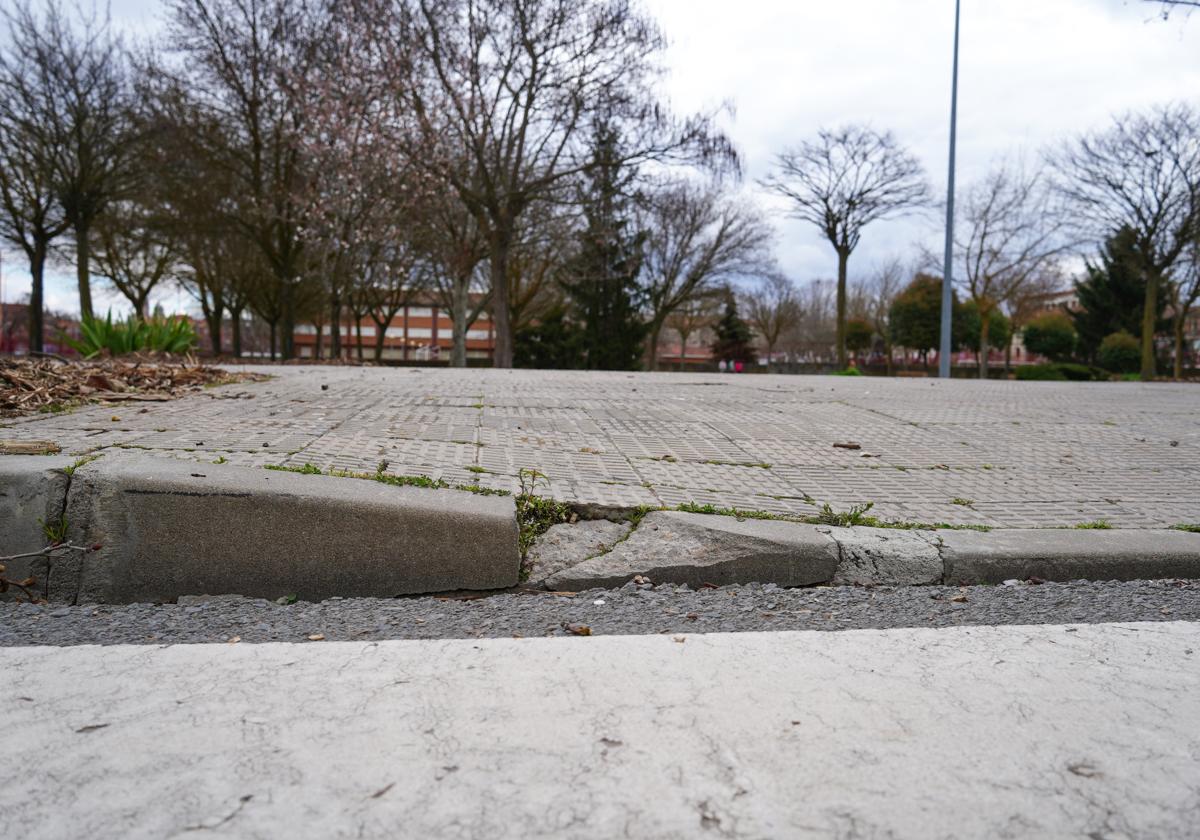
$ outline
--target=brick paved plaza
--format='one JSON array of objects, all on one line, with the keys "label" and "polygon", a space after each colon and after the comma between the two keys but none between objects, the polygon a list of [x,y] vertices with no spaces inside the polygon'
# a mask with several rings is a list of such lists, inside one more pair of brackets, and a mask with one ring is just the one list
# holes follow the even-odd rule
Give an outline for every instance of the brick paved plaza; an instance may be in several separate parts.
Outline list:
[{"label": "brick paved plaza", "polygon": [[[515,490],[521,468],[538,469],[550,478],[538,492],[564,500],[620,506],[697,504],[808,514],[827,501],[840,510],[869,501],[880,518],[1004,527],[1068,526],[1102,520],[1121,528],[1146,528],[1200,522],[1200,388],[1173,384],[976,382],[909,379],[324,367],[270,367],[271,381],[223,387],[170,403],[132,402],[4,421],[3,438],[55,440],[67,452],[79,454],[126,446],[169,457],[254,466],[281,464],[372,472],[386,459],[388,472]],[[859,450],[836,448],[834,443],[858,443]]]}]

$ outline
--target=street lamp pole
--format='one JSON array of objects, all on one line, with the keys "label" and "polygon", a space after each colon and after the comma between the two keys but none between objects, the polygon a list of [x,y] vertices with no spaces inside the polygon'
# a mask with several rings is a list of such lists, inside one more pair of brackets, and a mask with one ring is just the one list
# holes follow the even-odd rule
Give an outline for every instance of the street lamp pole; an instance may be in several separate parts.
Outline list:
[{"label": "street lamp pole", "polygon": [[953,223],[954,219],[956,152],[957,97],[958,89],[959,40],[961,0],[955,0],[955,23],[950,131],[948,189],[947,196],[944,266],[942,290],[941,327],[939,354],[939,377],[948,379],[951,374],[952,296]]}]

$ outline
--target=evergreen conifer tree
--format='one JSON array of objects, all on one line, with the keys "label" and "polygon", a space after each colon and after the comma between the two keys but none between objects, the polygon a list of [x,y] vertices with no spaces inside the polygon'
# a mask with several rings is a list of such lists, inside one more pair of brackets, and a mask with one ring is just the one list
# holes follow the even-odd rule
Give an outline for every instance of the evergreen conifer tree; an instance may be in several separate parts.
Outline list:
[{"label": "evergreen conifer tree", "polygon": [[[1075,290],[1079,308],[1069,313],[1077,330],[1080,353],[1090,361],[1094,361],[1101,342],[1112,333],[1125,331],[1136,337],[1141,335],[1142,317],[1146,293],[1144,273],[1140,267],[1135,232],[1126,227],[1117,231],[1106,241],[1098,264],[1087,262],[1085,278],[1076,282]],[[1162,294],[1157,299],[1159,311],[1155,314],[1161,330],[1167,328],[1162,316],[1169,296]]]},{"label": "evergreen conifer tree", "polygon": [[753,333],[750,327],[739,315],[735,296],[730,292],[726,297],[723,315],[714,328],[716,336],[712,349],[715,360],[733,363],[740,362],[747,364],[751,363],[757,355],[753,345]]},{"label": "evergreen conifer tree", "polygon": [[608,370],[633,370],[640,366],[646,329],[640,314],[640,290],[638,279],[641,270],[644,233],[630,230],[628,207],[635,173],[621,161],[618,132],[609,125],[602,123],[595,129],[593,157],[587,176],[587,186],[579,197],[587,223],[579,236],[579,248],[566,267],[561,284],[568,296],[574,320],[581,325],[582,335],[578,344],[582,355],[582,368]]}]

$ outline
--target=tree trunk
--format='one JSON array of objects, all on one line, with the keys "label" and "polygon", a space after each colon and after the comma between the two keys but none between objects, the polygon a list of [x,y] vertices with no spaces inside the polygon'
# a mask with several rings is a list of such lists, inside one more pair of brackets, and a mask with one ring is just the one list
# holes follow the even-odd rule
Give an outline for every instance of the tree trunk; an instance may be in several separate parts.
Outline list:
[{"label": "tree trunk", "polygon": [[651,371],[655,371],[659,370],[658,361],[658,350],[662,327],[662,321],[650,321],[648,339],[645,352],[645,360],[646,370]]},{"label": "tree trunk", "polygon": [[[380,325],[376,320],[376,334],[374,344],[374,350],[373,357],[375,362],[381,362],[382,358],[386,333],[386,325]],[[386,323],[390,323],[390,317]]]},{"label": "tree trunk", "polygon": [[322,358],[322,347],[324,335],[323,324],[315,324],[315,341],[313,355],[314,359],[318,360]]},{"label": "tree trunk", "polygon": [[1145,381],[1150,381],[1155,377],[1156,369],[1154,338],[1157,308],[1158,278],[1156,272],[1149,272],[1146,279],[1146,289],[1142,322],[1142,337],[1141,379]]},{"label": "tree trunk", "polygon": [[342,306],[339,294],[335,294],[331,296],[330,308],[331,322],[331,332],[330,359],[340,359],[341,355],[341,322]]},{"label": "tree trunk", "polygon": [[280,289],[282,330],[281,339],[281,354],[284,361],[291,360],[294,356],[295,302],[295,290],[292,278],[285,278]]},{"label": "tree trunk", "polygon": [[838,277],[836,327],[837,361],[840,370],[847,368],[846,327],[847,303],[847,267],[850,251],[843,248],[838,248]]},{"label": "tree trunk", "polygon": [[492,318],[494,326],[494,341],[493,366],[499,368],[511,368],[513,364],[513,340],[509,307],[508,264],[512,233],[508,230],[500,230],[492,234],[490,246],[490,271],[492,287]]},{"label": "tree trunk", "polygon": [[31,291],[28,320],[29,350],[36,352],[44,352],[44,271],[46,259],[47,245],[40,243],[36,247],[30,262],[31,284]]},{"label": "tree trunk", "polygon": [[77,276],[81,316],[90,319],[94,316],[90,285],[89,261],[90,255],[88,233],[89,224],[81,221],[76,223],[74,230],[77,262]]},{"label": "tree trunk", "polygon": [[270,329],[270,357],[271,361],[275,361],[277,357],[276,353],[277,339],[277,321],[272,320],[269,325]]},{"label": "tree trunk", "polygon": [[890,340],[885,339],[884,346],[886,357],[886,375],[889,377],[893,376],[894,371],[893,356],[893,347]]},{"label": "tree trunk", "polygon": [[223,310],[223,306],[217,303],[209,312],[205,312],[205,320],[209,328],[210,346],[212,352],[214,356],[220,356],[221,352],[221,325]]},{"label": "tree trunk", "polygon": [[242,324],[242,310],[240,306],[239,308],[230,310],[231,326],[232,351],[234,356],[239,359],[242,355],[242,334],[241,330]]},{"label": "tree trunk", "polygon": [[466,346],[468,296],[470,277],[465,278],[455,278],[452,293],[451,307],[452,329],[452,351],[450,363],[452,367],[463,368],[467,367]]},{"label": "tree trunk", "polygon": [[680,330],[680,340],[681,344],[680,351],[679,370],[682,372],[686,370],[687,351],[688,339],[691,333]]},{"label": "tree trunk", "polygon": [[1174,326],[1174,353],[1173,378],[1178,381],[1183,379],[1183,345],[1186,311],[1181,312],[1177,306]]},{"label": "tree trunk", "polygon": [[358,360],[361,364],[364,360],[364,352],[363,347],[361,317],[356,315],[355,328],[356,336],[357,354]]},{"label": "tree trunk", "polygon": [[990,310],[985,313],[982,308],[980,312],[981,321],[980,326],[979,360],[979,378],[985,381],[988,377],[989,347],[989,332]]}]

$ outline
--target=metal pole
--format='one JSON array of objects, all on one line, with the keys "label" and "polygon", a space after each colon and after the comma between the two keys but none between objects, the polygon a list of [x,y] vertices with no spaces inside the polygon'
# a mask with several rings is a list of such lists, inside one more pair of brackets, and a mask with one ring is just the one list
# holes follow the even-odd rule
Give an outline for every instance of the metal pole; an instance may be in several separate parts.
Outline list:
[{"label": "metal pole", "polygon": [[960,13],[961,0],[955,0],[955,24],[950,132],[948,188],[947,196],[944,268],[942,291],[941,328],[939,355],[939,377],[948,379],[951,374],[952,294],[953,225],[954,219],[957,104],[958,81]]}]

